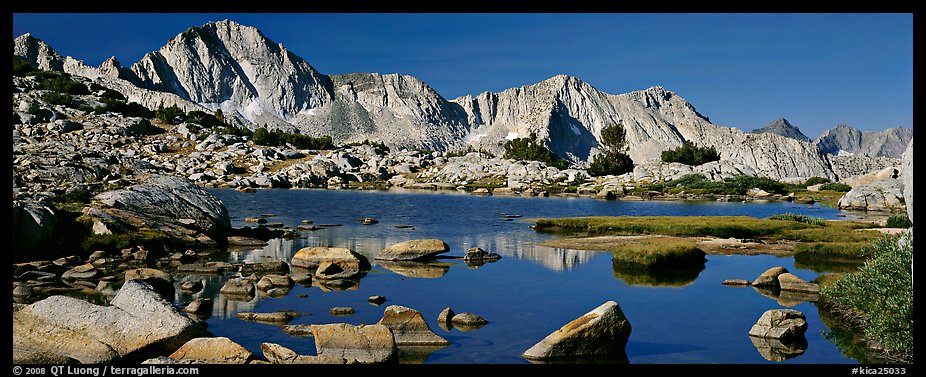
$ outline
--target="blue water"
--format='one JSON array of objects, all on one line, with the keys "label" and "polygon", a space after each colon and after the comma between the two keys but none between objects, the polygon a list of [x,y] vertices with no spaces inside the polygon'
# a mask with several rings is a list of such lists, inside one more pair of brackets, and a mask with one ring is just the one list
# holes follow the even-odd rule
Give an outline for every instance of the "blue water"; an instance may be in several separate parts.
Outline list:
[{"label": "blue water", "polygon": [[[818,272],[795,267],[793,259],[768,256],[708,256],[705,268],[673,279],[629,276],[613,271],[610,253],[559,249],[537,246],[542,240],[558,237],[529,230],[530,218],[605,215],[744,215],[762,218],[781,213],[798,213],[831,220],[844,216],[840,211],[826,207],[779,202],[762,203],[658,201],[630,202],[575,198],[482,197],[458,193],[301,190],[259,190],[254,194],[214,188],[211,192],[226,203],[234,227],[254,226],[243,221],[245,217],[269,214],[268,220],[295,227],[305,218],[317,224],[343,224],[316,231],[300,231],[304,238],[272,241],[265,247],[231,251],[228,261],[253,263],[289,259],[298,249],[308,246],[344,246],[367,256],[374,267],[355,286],[342,291],[296,285],[287,296],[279,298],[258,297],[248,302],[227,300],[218,292],[225,277],[202,276],[208,288],[198,295],[216,299],[212,317],[207,320],[211,333],[228,337],[259,355],[261,342],[279,343],[303,354],[315,354],[314,338],[287,335],[279,326],[238,320],[234,314],[240,311],[267,312],[292,309],[303,314],[290,324],[330,323],[375,324],[389,305],[402,305],[420,311],[432,329],[452,344],[410,362],[443,363],[518,364],[529,362],[519,355],[556,329],[607,301],[617,301],[631,323],[632,331],[626,348],[627,360],[598,360],[646,364],[707,363],[800,363],[825,364],[857,362],[841,354],[837,346],[822,335],[828,331],[812,303],[803,302],[792,307],[808,316],[807,347],[803,354],[780,362],[766,360],[753,345],[746,333],[765,310],[786,307],[752,289],[722,286],[723,279],[753,279],[770,267],[783,266],[806,281],[816,277]],[[450,256],[461,256],[473,245],[503,255],[501,260],[472,269],[459,259],[442,259],[426,268],[434,277],[424,277],[377,263],[372,257],[388,246],[408,239],[438,238],[450,245]],[[440,328],[435,318],[445,308],[482,315],[490,324],[470,331]],[[356,312],[349,316],[330,316],[330,307],[351,306]],[[367,302],[368,296],[383,295],[389,300],[379,307]],[[363,225],[356,218],[377,217],[379,224]],[[501,214],[514,214],[523,216],[506,222]],[[409,230],[394,225],[413,225]],[[181,302],[193,298],[182,294]]]}]

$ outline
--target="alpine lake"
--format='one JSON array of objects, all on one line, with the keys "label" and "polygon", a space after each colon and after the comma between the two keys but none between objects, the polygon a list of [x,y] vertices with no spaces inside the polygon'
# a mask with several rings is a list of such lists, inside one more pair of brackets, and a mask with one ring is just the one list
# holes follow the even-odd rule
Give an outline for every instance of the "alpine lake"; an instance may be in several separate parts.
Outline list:
[{"label": "alpine lake", "polygon": [[[277,343],[307,356],[316,354],[313,337],[284,333],[282,326],[238,319],[235,313],[293,311],[299,315],[288,324],[348,323],[353,325],[378,323],[388,305],[399,305],[418,310],[436,334],[450,341],[450,345],[400,354],[400,363],[449,364],[530,364],[521,354],[556,329],[610,300],[616,301],[632,325],[625,356],[575,362],[650,364],[843,364],[864,363],[846,340],[852,336],[832,324],[813,302],[789,301],[749,287],[733,287],[720,284],[727,279],[752,280],[770,267],[781,266],[808,282],[827,271],[826,267],[795,264],[794,258],[765,255],[708,255],[702,269],[659,275],[628,275],[614,269],[609,251],[571,250],[540,246],[541,242],[563,236],[535,232],[529,219],[590,216],[748,216],[763,218],[788,212],[835,220],[854,216],[833,208],[787,202],[609,201],[583,197],[546,197],[481,196],[452,192],[273,189],[244,193],[229,189],[208,189],[226,204],[234,227],[255,226],[244,218],[263,215],[270,223],[284,224],[300,234],[296,239],[272,239],[264,246],[230,248],[226,261],[235,263],[288,262],[300,248],[316,246],[346,247],[367,257],[373,267],[352,284],[333,287],[315,282],[305,286],[297,284],[284,296],[268,297],[258,293],[249,302],[231,299],[218,292],[229,276],[185,274],[174,278],[204,282],[205,289],[192,295],[177,289],[176,304],[182,306],[196,298],[212,298],[212,315],[205,320],[211,333],[229,338],[259,355],[264,342]],[[748,330],[767,309],[793,308],[805,314],[808,324],[805,343],[773,351],[749,338]],[[432,262],[397,265],[373,259],[383,248],[409,239],[437,238],[449,244],[451,250]],[[480,315],[490,323],[478,328],[460,328],[437,323],[438,314],[446,308]],[[461,258],[471,246],[502,255],[499,261],[470,266]],[[352,307],[353,315],[333,315],[328,311],[335,307]],[[321,230],[295,230],[306,219]],[[379,295],[387,299],[379,305],[368,302],[369,297]],[[365,225],[359,218],[374,217],[379,223]]]}]

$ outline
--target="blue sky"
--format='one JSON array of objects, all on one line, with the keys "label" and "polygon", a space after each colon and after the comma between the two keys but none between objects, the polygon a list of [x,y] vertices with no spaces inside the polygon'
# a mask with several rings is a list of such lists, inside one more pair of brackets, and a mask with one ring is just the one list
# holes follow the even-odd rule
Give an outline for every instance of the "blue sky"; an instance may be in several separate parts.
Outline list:
[{"label": "blue sky", "polygon": [[359,72],[400,73],[419,77],[449,100],[463,95],[533,84],[560,73],[575,76],[604,92],[618,94],[660,85],[682,96],[716,124],[750,131],[783,116],[811,139],[840,123],[864,130],[881,130],[895,126],[913,127],[913,14],[903,13],[666,14],[496,13],[374,13],[270,14],[84,13],[74,14],[13,14],[13,37],[29,32],[60,52],[95,66],[112,55],[128,66],[188,28],[225,18],[260,29],[264,35],[299,55],[324,74]]}]

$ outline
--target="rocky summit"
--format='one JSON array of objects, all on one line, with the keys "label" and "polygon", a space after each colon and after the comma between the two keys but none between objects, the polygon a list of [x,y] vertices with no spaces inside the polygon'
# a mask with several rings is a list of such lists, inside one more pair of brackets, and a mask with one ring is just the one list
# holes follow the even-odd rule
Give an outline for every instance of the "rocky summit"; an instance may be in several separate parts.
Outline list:
[{"label": "rocky summit", "polygon": [[608,94],[577,78],[561,74],[538,83],[447,100],[426,83],[410,75],[370,73],[326,75],[316,70],[309,62],[264,36],[258,29],[226,20],[189,28],[127,68],[113,58],[95,68],[70,57],[63,57],[36,37],[28,34],[14,38],[14,55],[39,68],[85,77],[149,108],[176,106],[184,110],[221,111],[226,121],[252,130],[262,126],[318,137],[331,137],[336,144],[376,141],[392,149],[453,151],[471,148],[501,154],[506,141],[534,134],[557,155],[581,166],[599,153],[602,128],[619,123],[626,128],[628,153],[636,164],[659,162],[661,152],[689,143],[715,147],[723,162],[740,165],[742,170],[775,179],[821,177],[836,179],[843,177],[833,168],[830,156],[851,154],[899,159],[913,131],[900,127],[876,134],[835,129],[813,142],[782,118],[763,129],[747,132],[714,124],[677,93],[658,86],[621,94]]}]

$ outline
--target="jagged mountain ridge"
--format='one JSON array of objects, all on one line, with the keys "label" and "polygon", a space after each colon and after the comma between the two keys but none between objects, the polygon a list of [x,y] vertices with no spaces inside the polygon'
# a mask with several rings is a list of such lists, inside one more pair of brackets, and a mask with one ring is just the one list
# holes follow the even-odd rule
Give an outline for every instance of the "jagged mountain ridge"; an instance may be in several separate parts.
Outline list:
[{"label": "jagged mountain ridge", "polygon": [[890,128],[883,131],[862,131],[846,125],[838,125],[823,133],[814,143],[822,153],[837,155],[851,155],[873,157],[880,157],[901,158],[913,135],[912,129],[901,127]]},{"label": "jagged mountain ridge", "polygon": [[[228,116],[252,128],[265,124],[294,129],[313,136],[330,135],[338,142],[381,141],[391,147],[441,150],[454,149],[468,145],[500,152],[505,141],[535,133],[557,154],[577,162],[593,158],[602,127],[620,122],[627,130],[629,153],[636,163],[657,161],[661,151],[679,146],[684,142],[715,146],[723,159],[736,161],[758,174],[776,178],[820,176],[835,178],[827,157],[812,144],[774,134],[754,134],[714,125],[680,96],[659,86],[623,94],[607,94],[576,78],[562,74],[536,84],[513,88],[497,93],[486,92],[449,101],[420,80],[408,75],[365,73],[326,76],[313,69],[307,62],[266,38],[256,29],[225,20],[189,29],[127,69],[111,58],[97,70],[67,57],[72,73],[120,83],[121,90],[148,93],[146,106],[152,107],[152,93],[172,93],[171,102],[222,110]],[[34,48],[13,52],[35,64],[41,60],[56,61],[53,52]],[[139,88],[125,88],[125,82],[134,82]]]}]

